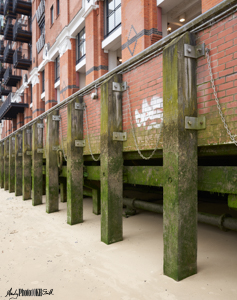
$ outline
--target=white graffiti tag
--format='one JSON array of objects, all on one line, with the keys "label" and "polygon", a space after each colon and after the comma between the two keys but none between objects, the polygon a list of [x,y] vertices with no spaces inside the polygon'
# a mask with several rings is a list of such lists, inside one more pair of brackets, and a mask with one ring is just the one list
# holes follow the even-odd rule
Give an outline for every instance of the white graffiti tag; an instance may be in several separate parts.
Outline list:
[{"label": "white graffiti tag", "polygon": [[[136,121],[138,127],[145,126],[143,127],[147,126],[147,130],[149,130],[153,128],[160,128],[161,121],[163,120],[163,100],[162,98],[157,96],[153,96],[150,102],[150,106],[149,104],[147,100],[148,99],[144,99],[142,105],[142,113],[141,113],[136,109],[135,113],[135,117]],[[161,120],[158,124],[157,121],[160,119]]]}]

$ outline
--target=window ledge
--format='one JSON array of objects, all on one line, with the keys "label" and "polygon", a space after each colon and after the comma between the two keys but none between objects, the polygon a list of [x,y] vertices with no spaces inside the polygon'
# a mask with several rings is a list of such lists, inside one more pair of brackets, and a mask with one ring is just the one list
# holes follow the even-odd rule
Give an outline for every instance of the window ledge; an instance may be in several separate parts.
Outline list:
[{"label": "window ledge", "polygon": [[59,80],[54,84],[54,88],[57,89],[60,85],[60,80]]},{"label": "window ledge", "polygon": [[117,29],[102,41],[102,49],[107,50],[115,51],[116,50],[121,46],[121,34],[122,30],[120,25]]},{"label": "window ledge", "polygon": [[75,68],[76,68],[76,72],[80,72],[81,71],[84,66],[85,68],[86,62],[86,56],[84,56],[84,58],[77,64]]},{"label": "window ledge", "polygon": [[44,91],[41,95],[42,102],[43,101],[45,101],[45,93]]}]

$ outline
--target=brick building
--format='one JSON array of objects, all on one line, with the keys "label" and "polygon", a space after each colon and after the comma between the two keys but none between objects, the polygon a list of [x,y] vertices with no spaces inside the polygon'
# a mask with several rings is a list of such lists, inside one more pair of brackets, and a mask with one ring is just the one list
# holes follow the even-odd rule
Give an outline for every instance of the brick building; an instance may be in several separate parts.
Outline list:
[{"label": "brick building", "polygon": [[2,36],[0,48],[1,68],[0,76],[1,82],[1,98],[5,105],[0,109],[0,117],[2,129],[2,138],[8,135],[48,109],[98,78],[143,50],[220,2],[220,0],[211,1],[203,0],[178,1],[166,0],[151,0],[139,1],[135,0],[75,1],[71,0],[67,1],[54,0],[44,1],[2,0],[0,11],[3,17],[1,31]]}]

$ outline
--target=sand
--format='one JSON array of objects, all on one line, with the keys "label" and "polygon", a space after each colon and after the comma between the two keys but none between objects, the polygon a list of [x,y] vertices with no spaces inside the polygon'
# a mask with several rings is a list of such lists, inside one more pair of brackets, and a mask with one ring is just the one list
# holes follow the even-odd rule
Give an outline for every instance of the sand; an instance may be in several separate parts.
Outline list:
[{"label": "sand", "polygon": [[33,208],[31,200],[22,201],[22,197],[16,197],[7,191],[0,190],[0,299],[7,299],[11,297],[5,297],[9,289],[42,289],[53,290],[53,295],[45,295],[41,297],[18,297],[18,299],[89,300],[121,299],[126,300],[154,299],[161,300],[181,300],[220,299],[237,300],[237,257],[236,253],[237,245],[237,232],[223,232],[212,226],[198,224],[198,274],[190,277],[180,282],[175,281],[163,275],[162,215],[144,212],[123,220],[124,228],[124,241],[107,246],[100,241],[100,216],[92,215],[92,200],[88,198],[84,199],[84,223],[72,226],[66,224],[66,203],[60,203],[60,212],[49,214],[45,212],[45,197],[42,205]]}]

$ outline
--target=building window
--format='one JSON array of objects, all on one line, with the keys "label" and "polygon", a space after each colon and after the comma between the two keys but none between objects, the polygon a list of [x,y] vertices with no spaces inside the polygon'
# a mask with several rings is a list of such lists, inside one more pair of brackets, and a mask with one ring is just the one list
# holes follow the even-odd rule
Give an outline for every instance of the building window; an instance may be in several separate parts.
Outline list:
[{"label": "building window", "polygon": [[42,93],[46,92],[45,91],[45,72],[43,69],[42,74]]},{"label": "building window", "polygon": [[57,82],[60,78],[60,57],[58,56],[55,60],[55,82]]},{"label": "building window", "polygon": [[85,47],[85,27],[78,33],[77,38],[77,59],[76,63],[78,63],[85,55],[86,50]]},{"label": "building window", "polygon": [[54,10],[52,5],[50,9],[51,25],[53,25],[54,21]]},{"label": "building window", "polygon": [[106,21],[107,19],[106,26],[106,35],[107,35],[112,32],[115,28],[121,24],[121,0],[107,0],[106,3],[106,17],[107,15]]},{"label": "building window", "polygon": [[59,15],[60,11],[60,2],[61,1],[57,0],[57,17]]},{"label": "building window", "polygon": [[30,103],[33,103],[33,87],[31,83],[30,88]]}]

